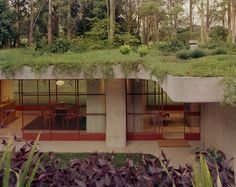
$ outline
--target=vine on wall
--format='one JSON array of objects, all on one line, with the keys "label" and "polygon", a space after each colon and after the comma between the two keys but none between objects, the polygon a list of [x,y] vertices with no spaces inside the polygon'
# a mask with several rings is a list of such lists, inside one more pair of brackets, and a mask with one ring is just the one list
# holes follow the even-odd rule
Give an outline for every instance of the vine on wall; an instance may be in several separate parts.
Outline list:
[{"label": "vine on wall", "polygon": [[222,85],[224,89],[224,99],[223,104],[230,105],[234,107],[236,107],[236,80],[235,78],[227,77],[228,78],[224,78],[221,83],[222,83]]}]

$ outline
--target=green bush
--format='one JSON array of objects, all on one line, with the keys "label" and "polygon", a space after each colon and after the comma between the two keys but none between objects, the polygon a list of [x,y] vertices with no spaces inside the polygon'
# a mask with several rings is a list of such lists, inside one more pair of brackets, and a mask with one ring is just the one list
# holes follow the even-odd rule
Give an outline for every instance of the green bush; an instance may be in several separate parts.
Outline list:
[{"label": "green bush", "polygon": [[73,44],[69,41],[68,40],[59,38],[54,41],[51,45],[48,45],[47,38],[43,37],[37,44],[36,46],[36,50],[41,50],[42,52],[55,53],[65,53],[71,49],[72,45]]},{"label": "green bush", "polygon": [[48,45],[47,40],[47,38],[46,37],[42,37],[42,38],[37,40],[36,43],[36,48],[34,49],[38,50],[42,50],[40,49],[45,50],[45,47],[46,49]]},{"label": "green bush", "polygon": [[56,40],[49,46],[49,52],[54,53],[64,53],[68,51],[69,51],[69,50],[71,47],[71,42],[65,39],[62,39],[60,38]]},{"label": "green bush", "polygon": [[169,42],[160,42],[158,46],[158,50],[162,51],[160,52],[169,53],[174,53],[178,51],[186,48],[186,47],[182,41],[177,40],[173,40]]},{"label": "green bush", "polygon": [[227,54],[227,50],[224,48],[215,48],[217,49],[213,50],[211,54],[214,55],[223,55]]},{"label": "green bush", "polygon": [[120,47],[120,52],[124,55],[126,55],[130,53],[131,49],[131,47],[127,44],[125,44]]},{"label": "green bush", "polygon": [[199,45],[200,48],[209,49],[216,49],[218,46],[219,45],[215,42],[209,41],[211,42],[208,42],[200,44]]},{"label": "green bush", "polygon": [[127,44],[131,46],[137,46],[141,44],[140,40],[135,36],[128,33],[124,34],[116,34],[115,36],[114,43],[113,45],[117,47],[122,45]]},{"label": "green bush", "polygon": [[222,41],[226,42],[228,35],[228,30],[225,28],[221,26],[214,26],[210,28],[209,36],[210,36],[212,40],[218,41]]},{"label": "green bush", "polygon": [[92,38],[88,38],[78,37],[74,39],[73,38],[72,45],[70,51],[75,52],[84,52],[90,50],[99,50],[106,49],[108,46],[108,41],[106,40],[93,40]]},{"label": "green bush", "polygon": [[207,52],[205,50],[201,49],[196,49],[192,51],[191,52],[190,54],[191,58],[200,58],[206,56],[207,56]]},{"label": "green bush", "polygon": [[147,46],[146,45],[142,45],[138,47],[137,52],[139,53],[140,57],[142,57],[148,55],[150,51],[149,50]]},{"label": "green bush", "polygon": [[192,52],[189,50],[180,50],[182,51],[178,51],[176,54],[176,58],[186,60],[191,58],[190,53]]}]

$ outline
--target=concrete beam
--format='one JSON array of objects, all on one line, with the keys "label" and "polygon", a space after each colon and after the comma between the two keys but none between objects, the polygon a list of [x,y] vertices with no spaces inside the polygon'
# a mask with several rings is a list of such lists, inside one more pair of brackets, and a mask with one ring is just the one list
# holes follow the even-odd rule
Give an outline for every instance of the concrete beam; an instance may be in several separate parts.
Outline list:
[{"label": "concrete beam", "polygon": [[[176,102],[202,102],[200,103],[209,102],[222,102],[224,99],[224,94],[223,87],[219,82],[224,78],[220,77],[180,77],[169,75],[166,76],[164,82],[160,82],[156,77],[152,75],[151,71],[146,69],[140,65],[137,71],[131,72],[126,76],[123,71],[121,65],[114,65],[113,68],[114,75],[113,79],[135,79],[152,80],[158,82],[171,99]],[[71,74],[65,73],[58,73],[54,72],[54,66],[50,65],[46,70],[40,73],[35,73],[29,66],[25,66],[21,72],[18,72],[10,78],[8,78],[0,71],[0,80],[4,80],[8,79],[15,80],[21,80],[42,79],[46,80],[65,79],[91,79],[91,77],[87,77],[86,73],[82,71],[80,72],[72,72]],[[104,79],[104,76],[102,72],[98,70],[93,76],[94,79]]]}]

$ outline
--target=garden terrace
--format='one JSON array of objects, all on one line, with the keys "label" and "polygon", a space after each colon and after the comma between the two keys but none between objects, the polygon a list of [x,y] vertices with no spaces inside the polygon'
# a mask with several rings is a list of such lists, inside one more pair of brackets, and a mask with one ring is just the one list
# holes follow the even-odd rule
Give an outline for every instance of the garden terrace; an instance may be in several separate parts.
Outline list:
[{"label": "garden terrace", "polygon": [[91,78],[94,73],[100,68],[103,73],[103,77],[112,78],[112,66],[115,65],[120,64],[126,76],[131,71],[136,71],[139,64],[144,66],[147,69],[157,78],[164,78],[166,75],[196,77],[236,77],[236,55],[221,55],[209,56],[196,59],[186,60],[181,60],[172,55],[166,56],[161,55],[158,51],[153,51],[148,55],[141,58],[138,53],[132,52],[127,55],[123,55],[117,50],[104,50],[92,51],[81,53],[75,53],[69,52],[65,54],[42,54],[42,52],[23,48],[25,49],[9,49],[0,51],[0,66],[2,74],[4,74],[5,78],[14,78],[14,74],[21,71],[24,66],[30,66],[35,73],[40,73],[49,67],[49,65],[54,65],[54,72],[71,74],[81,72],[82,70]]}]

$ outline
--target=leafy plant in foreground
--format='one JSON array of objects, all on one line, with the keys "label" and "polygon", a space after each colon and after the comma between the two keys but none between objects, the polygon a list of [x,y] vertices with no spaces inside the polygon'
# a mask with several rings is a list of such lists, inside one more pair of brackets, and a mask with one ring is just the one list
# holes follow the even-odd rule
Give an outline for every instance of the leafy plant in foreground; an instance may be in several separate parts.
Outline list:
[{"label": "leafy plant in foreground", "polygon": [[205,149],[202,151],[197,151],[196,153],[197,159],[201,161],[200,156],[202,154],[206,162],[210,172],[213,184],[213,186],[218,187],[219,187],[219,180],[223,187],[231,187],[235,186],[234,179],[234,174],[233,170],[230,166],[230,163],[232,160],[233,159],[227,160],[225,155],[222,151],[213,149]]},{"label": "leafy plant in foreground", "polygon": [[130,187],[142,186],[155,187],[214,187],[234,187],[234,175],[226,160],[225,156],[222,152],[215,150],[196,151],[197,163],[193,168],[191,166],[187,165],[176,168],[170,165],[170,161],[163,152],[157,157],[150,158],[145,156],[142,157],[141,163],[137,165],[131,160],[127,158],[125,166],[120,167],[116,167],[114,163],[114,153],[93,153],[84,159],[72,159],[69,164],[62,166],[54,153],[49,153],[43,157],[41,153],[36,151],[37,139],[34,144],[25,144],[18,153],[13,148],[13,141],[7,144],[0,162],[0,181],[4,186],[21,187],[62,187],[60,186],[73,187],[77,186],[82,187],[91,187],[110,186],[121,187],[125,186]]},{"label": "leafy plant in foreground", "polygon": [[10,139],[7,143],[4,140],[5,147],[5,151],[4,151],[0,161],[0,183],[1,183],[3,187],[31,187],[32,183],[34,179],[40,163],[40,155],[41,155],[37,150],[37,146],[40,134],[38,136],[33,144],[27,144],[22,147],[19,152],[16,152],[14,146],[13,148],[14,142],[14,138]]}]

